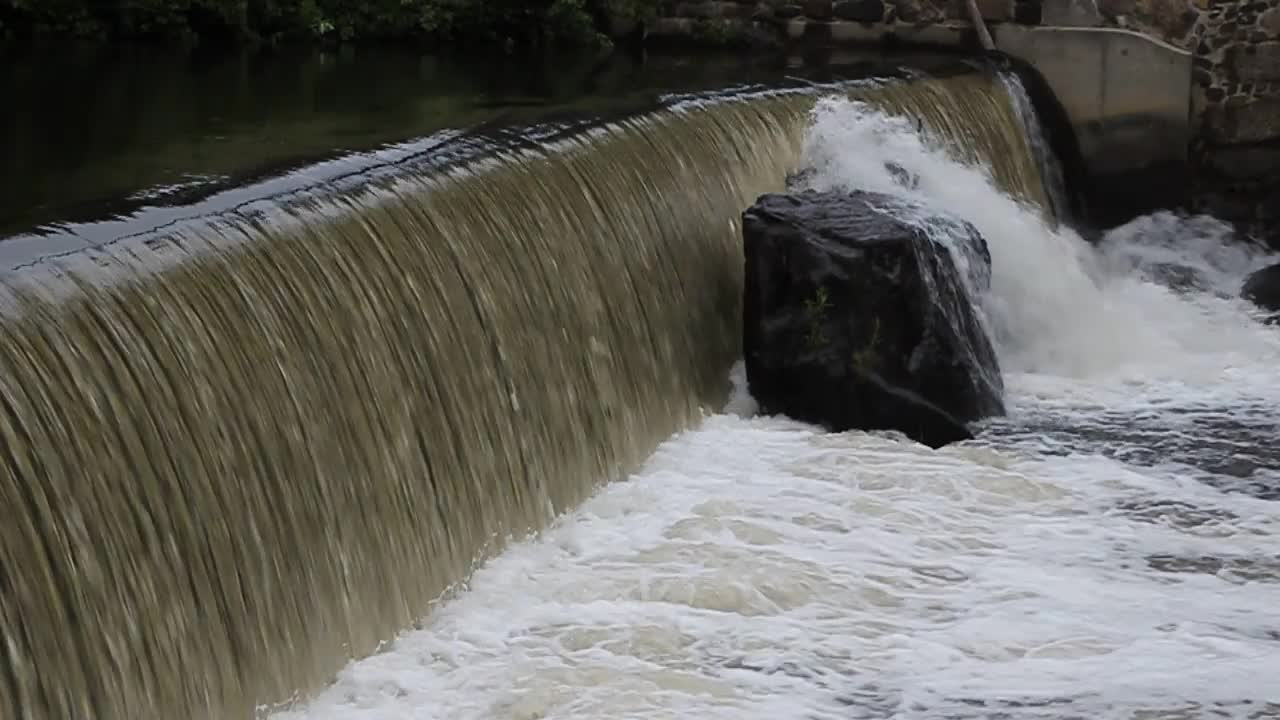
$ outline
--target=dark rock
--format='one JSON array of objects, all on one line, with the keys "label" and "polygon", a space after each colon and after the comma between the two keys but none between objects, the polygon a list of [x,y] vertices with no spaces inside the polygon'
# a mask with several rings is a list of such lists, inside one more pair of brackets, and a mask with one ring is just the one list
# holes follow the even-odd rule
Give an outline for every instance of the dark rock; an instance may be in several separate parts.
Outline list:
[{"label": "dark rock", "polygon": [[1134,15],[1156,32],[1159,38],[1168,41],[1175,41],[1185,37],[1194,25],[1195,14],[1189,11],[1185,0],[1136,0]]},{"label": "dark rock", "polygon": [[1050,25],[1076,27],[1094,27],[1102,24],[1102,18],[1095,0],[1062,0],[1045,3],[1042,9],[1044,25]]},{"label": "dark rock", "polygon": [[1235,223],[1251,217],[1253,212],[1252,204],[1246,196],[1227,185],[1226,187],[1201,187],[1196,200],[1196,210]]},{"label": "dark rock", "polygon": [[1135,11],[1136,5],[1136,0],[1098,0],[1098,9],[1105,17],[1112,18],[1131,15]]},{"label": "dark rock", "polygon": [[[989,22],[1004,22],[1014,15],[1014,4],[1009,0],[977,0],[978,8],[978,13],[985,20]],[[947,0],[947,18],[969,21],[969,7],[965,0]]]},{"label": "dark rock", "polygon": [[1233,65],[1237,76],[1244,82],[1265,82],[1280,80],[1280,42],[1266,42],[1248,46],[1243,53],[1238,49],[1231,54],[1228,62]]},{"label": "dark rock", "polygon": [[740,37],[737,46],[741,48],[756,51],[776,51],[784,45],[783,40],[774,23],[754,21],[747,24]]},{"label": "dark rock", "polygon": [[1280,251],[1280,223],[1273,221],[1259,221],[1254,224],[1252,231],[1252,236],[1257,238],[1263,244],[1273,250]]},{"label": "dark rock", "polygon": [[722,4],[721,16],[725,18],[738,19],[750,19],[755,17],[759,6],[746,3],[735,3],[733,4]]},{"label": "dark rock", "polygon": [[833,6],[833,14],[837,19],[868,23],[880,22],[885,17],[885,4],[880,0],[839,0]]},{"label": "dark rock", "polygon": [[1254,99],[1239,97],[1232,97],[1222,106],[1211,107],[1206,115],[1206,138],[1212,142],[1228,144],[1235,143],[1260,142],[1280,138],[1280,97],[1262,97]]},{"label": "dark rock", "polygon": [[975,309],[973,293],[985,291],[990,281],[990,257],[984,240],[968,222],[928,212],[901,199],[876,193],[811,192],[763,195],[743,216],[746,266],[744,313],[744,355],[749,389],[765,413],[780,413],[836,431],[852,429],[895,429],[933,448],[972,437],[965,423],[1003,412],[1003,386],[995,352]]},{"label": "dark rock", "polygon": [[800,36],[801,43],[810,49],[805,61],[820,66],[830,62],[829,49],[833,41],[833,23],[826,21],[815,21],[809,20],[804,23]]},{"label": "dark rock", "polygon": [[905,23],[920,24],[935,22],[943,18],[943,14],[933,3],[926,0],[888,0],[893,9],[895,18]]},{"label": "dark rock", "polygon": [[1248,277],[1242,289],[1241,296],[1265,310],[1280,313],[1280,264],[1276,264],[1255,272]]},{"label": "dark rock", "polygon": [[699,2],[681,2],[677,4],[674,14],[677,17],[700,18],[712,18],[719,17],[721,13],[721,8],[719,3],[714,0],[703,0]]},{"label": "dark rock", "polygon": [[1258,24],[1263,32],[1273,37],[1280,37],[1280,5],[1261,14],[1258,19]]},{"label": "dark rock", "polygon": [[761,22],[768,22],[777,19],[776,7],[765,2],[758,2],[754,8],[751,15],[752,19]]},{"label": "dark rock", "polygon": [[1027,25],[1039,25],[1042,20],[1042,6],[1040,2],[1019,2],[1015,5],[1014,12],[1014,22]]},{"label": "dark rock", "polygon": [[820,20],[828,20],[832,19],[833,13],[833,5],[832,0],[803,0],[804,15],[811,19]]},{"label": "dark rock", "polygon": [[775,16],[780,19],[790,19],[798,17],[803,14],[803,8],[797,4],[786,4],[778,7],[775,12]]}]

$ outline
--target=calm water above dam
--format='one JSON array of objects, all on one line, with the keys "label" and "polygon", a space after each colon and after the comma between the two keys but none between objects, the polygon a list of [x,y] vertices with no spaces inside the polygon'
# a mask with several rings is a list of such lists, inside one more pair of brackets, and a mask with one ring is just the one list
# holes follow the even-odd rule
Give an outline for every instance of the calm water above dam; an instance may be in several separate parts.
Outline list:
[{"label": "calm water above dam", "polygon": [[[42,224],[97,219],[107,212],[126,212],[151,202],[180,202],[201,193],[349,153],[366,152],[448,129],[519,125],[567,114],[618,114],[650,108],[659,94],[714,89],[800,76],[807,80],[872,75],[871,65],[892,73],[897,65],[872,56],[848,58],[836,69],[800,68],[769,60],[750,65],[726,56],[640,60],[619,54],[605,61],[570,56],[535,61],[491,56],[457,59],[427,56],[401,49],[316,52],[278,50],[230,56],[177,55],[157,50],[81,50],[0,57],[0,96],[9,110],[0,114],[0,187],[0,236]],[[957,63],[941,58],[921,58],[918,64],[954,70]]]},{"label": "calm water above dam", "polygon": [[[0,115],[0,296],[0,720],[192,718],[511,720],[589,718],[1137,720],[1280,717],[1280,332],[1235,296],[1246,273],[1273,260],[1215,220],[1158,213],[1110,230],[1095,247],[1053,217],[1065,188],[1017,77],[936,58],[877,60],[823,69],[670,59],[559,71],[509,64],[484,69],[390,54],[178,62],[69,56],[47,66],[0,65],[0,92],[28,111]],[[932,451],[892,433],[832,433],[756,411],[740,369],[741,210],[802,168],[806,185],[892,192],[971,221],[989,241],[994,277],[982,305],[1005,375],[1009,415],[982,424],[975,440]],[[1196,282],[1162,285],[1171,264]]]}]

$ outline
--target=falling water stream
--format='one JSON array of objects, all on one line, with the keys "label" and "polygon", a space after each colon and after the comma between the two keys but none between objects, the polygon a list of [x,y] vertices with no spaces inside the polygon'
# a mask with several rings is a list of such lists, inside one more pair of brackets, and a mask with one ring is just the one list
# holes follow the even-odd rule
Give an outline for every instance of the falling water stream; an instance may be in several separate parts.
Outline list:
[{"label": "falling water stream", "polygon": [[[983,308],[997,336],[1010,404],[1008,416],[988,422],[976,440],[933,451],[893,433],[829,433],[783,418],[758,416],[738,365],[726,409],[664,443],[627,482],[610,484],[534,540],[513,547],[475,573],[467,589],[382,653],[344,669],[332,687],[276,720],[419,718],[745,718],[845,719],[1280,718],[1280,562],[1276,560],[1277,513],[1280,337],[1236,297],[1242,277],[1269,259],[1231,237],[1230,228],[1213,220],[1160,213],[1115,229],[1094,249],[1001,181],[998,167],[919,127],[917,118],[868,102],[835,97],[820,101],[810,116],[801,153],[811,187],[854,187],[893,192],[974,222],[992,246],[994,284]],[[1194,282],[1166,283],[1169,266]],[[903,170],[919,182],[903,187]]]},{"label": "falling water stream", "polygon": [[[1053,220],[1056,181],[1014,79],[976,71],[951,77],[705,93],[670,98],[658,109],[603,121],[534,125],[473,155],[448,153],[476,138],[457,134],[402,148],[393,167],[262,198],[237,188],[194,204],[66,231],[5,274],[0,345],[0,626],[0,718],[593,718],[1204,717],[1265,711],[1280,658],[1280,564],[1266,554],[1280,520],[1258,487],[1274,487],[1278,338],[1233,297],[1242,275],[1265,258],[1224,248],[1226,229],[1210,221],[1153,216],[1116,230],[1095,250]],[[741,257],[737,219],[744,206],[804,166],[812,186],[885,189],[973,221],[992,245],[993,283],[983,309],[998,341],[1011,410],[971,442],[934,452],[890,434],[829,434],[780,418],[758,417],[737,374]],[[1203,289],[1176,293],[1140,271],[1158,258],[1184,264],[1204,278]]]}]

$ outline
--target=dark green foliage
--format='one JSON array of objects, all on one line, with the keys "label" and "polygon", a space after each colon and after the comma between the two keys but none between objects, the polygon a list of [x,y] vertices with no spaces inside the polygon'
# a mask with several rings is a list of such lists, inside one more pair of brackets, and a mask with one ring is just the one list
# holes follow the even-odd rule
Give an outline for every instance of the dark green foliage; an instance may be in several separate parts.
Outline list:
[{"label": "dark green foliage", "polygon": [[613,20],[635,20],[650,13],[658,0],[0,0],[0,40],[13,36],[71,37],[107,41],[151,39],[212,43],[239,40],[268,41],[315,38],[345,41],[376,40],[409,40],[433,43],[493,44],[504,47],[538,48],[555,44],[582,46],[605,44]]}]

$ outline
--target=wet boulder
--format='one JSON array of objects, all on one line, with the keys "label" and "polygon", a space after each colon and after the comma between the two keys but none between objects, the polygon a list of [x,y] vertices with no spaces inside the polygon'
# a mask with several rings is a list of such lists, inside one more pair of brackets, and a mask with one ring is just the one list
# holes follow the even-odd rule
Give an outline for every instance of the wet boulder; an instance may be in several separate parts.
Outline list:
[{"label": "wet boulder", "polygon": [[931,213],[904,200],[875,192],[810,192],[762,195],[743,215],[745,249],[744,358],[749,389],[763,412],[782,414],[834,430],[897,430],[933,448],[972,437],[966,423],[1003,412],[1003,387],[997,357],[976,308],[975,297],[990,287],[990,256],[984,240],[971,224],[952,217]]},{"label": "wet boulder", "polygon": [[1243,297],[1264,310],[1275,313],[1280,313],[1280,264],[1275,264],[1254,272],[1246,280],[1241,292]]}]

